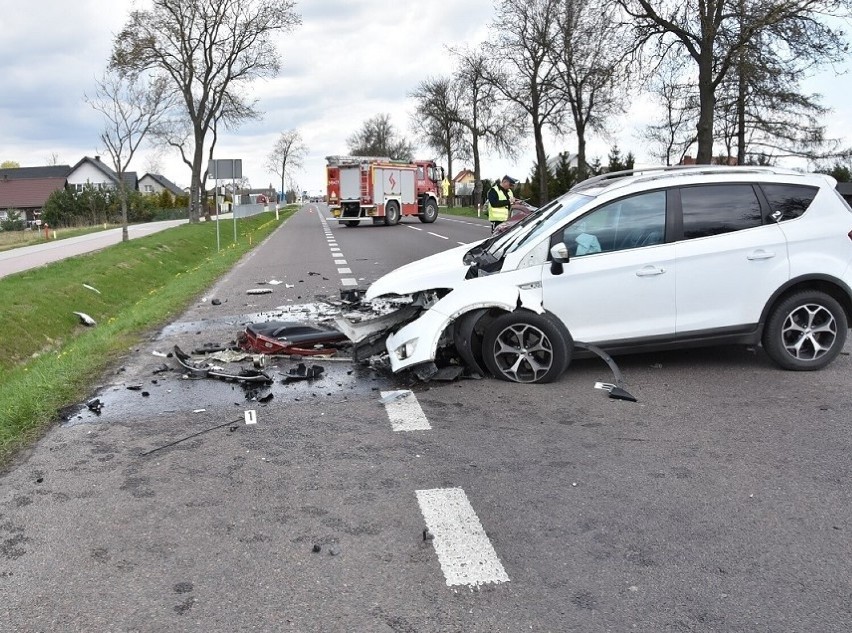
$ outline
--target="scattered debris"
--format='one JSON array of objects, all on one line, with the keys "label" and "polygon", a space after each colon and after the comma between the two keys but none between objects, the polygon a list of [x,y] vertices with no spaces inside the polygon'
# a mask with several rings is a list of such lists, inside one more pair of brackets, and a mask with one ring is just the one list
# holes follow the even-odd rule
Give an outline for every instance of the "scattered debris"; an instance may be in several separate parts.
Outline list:
[{"label": "scattered debris", "polygon": [[155,375],[158,374],[171,371],[171,367],[170,367],[166,364],[161,364],[160,366],[154,369],[152,373]]},{"label": "scattered debris", "polygon": [[250,295],[254,295],[271,294],[274,290],[270,288],[256,288],[247,290],[246,294]]},{"label": "scattered debris", "polygon": [[84,283],[83,282],[83,287],[88,289],[100,295],[101,293],[98,289],[88,284]]},{"label": "scattered debris", "polygon": [[96,326],[96,321],[92,317],[85,313],[81,312],[77,312],[73,312],[79,319],[82,324],[88,327]]},{"label": "scattered debris", "polygon": [[231,382],[271,384],[274,380],[269,375],[262,371],[242,369],[237,373],[231,373],[227,371],[216,368],[203,361],[196,362],[176,345],[174,347],[174,356],[182,367],[187,370],[192,377],[201,378],[216,378]]},{"label": "scattered debris", "polygon": [[141,384],[135,384],[133,385],[127,385],[126,388],[128,390],[135,391],[139,391],[143,388]]},{"label": "scattered debris", "polygon": [[87,402],[87,408],[91,411],[97,415],[100,415],[102,409],[104,405],[99,398],[95,398]]},{"label": "scattered debris", "polygon": [[396,391],[392,391],[378,401],[382,404],[387,404],[403,398],[407,397],[413,393],[409,390],[400,390]]},{"label": "scattered debris", "polygon": [[153,352],[152,350],[152,355],[159,357],[166,358],[169,356],[165,353],[155,350]]},{"label": "scattered debris", "polygon": [[193,413],[199,413],[206,412],[206,409],[202,409],[197,409],[193,410]]},{"label": "scattered debris", "polygon": [[332,556],[337,556],[340,554],[340,550],[339,546],[335,545],[332,545],[329,549],[329,554]]},{"label": "scattered debris", "polygon": [[271,392],[266,395],[257,399],[258,403],[266,403],[270,402],[273,398],[274,396],[275,395]]},{"label": "scattered debris", "polygon": [[266,282],[270,285],[279,285],[283,283],[283,282],[273,279]]},{"label": "scattered debris", "polygon": [[312,552],[314,553],[318,553],[321,552],[322,548],[323,547],[319,544],[314,544],[312,548]]},{"label": "scattered debris", "polygon": [[211,304],[217,306],[222,304],[221,300],[217,298],[215,298],[211,300]]},{"label": "scattered debris", "polygon": [[309,368],[303,363],[299,363],[296,367],[291,369],[282,381],[282,385],[291,382],[306,380],[310,381],[318,379],[321,377],[324,371],[324,367],[317,365],[313,365]]},{"label": "scattered debris", "polygon": [[285,284],[285,288],[294,288],[295,286],[295,284]]},{"label": "scattered debris", "polygon": [[149,397],[150,395],[151,394],[147,391],[142,391],[141,393],[142,397]]},{"label": "scattered debris", "polygon": [[430,532],[428,528],[424,528],[423,533],[423,540],[426,541],[430,541],[434,539],[434,534]]}]

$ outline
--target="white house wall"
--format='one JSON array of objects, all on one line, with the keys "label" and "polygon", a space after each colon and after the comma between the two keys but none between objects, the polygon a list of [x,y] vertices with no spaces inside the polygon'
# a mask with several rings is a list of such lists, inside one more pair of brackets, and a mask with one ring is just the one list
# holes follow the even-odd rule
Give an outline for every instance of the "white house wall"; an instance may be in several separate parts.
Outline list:
[{"label": "white house wall", "polygon": [[94,166],[88,163],[84,163],[71,173],[67,178],[69,186],[82,185],[89,183],[95,185],[102,184],[111,187],[115,186],[113,181],[105,174]]}]

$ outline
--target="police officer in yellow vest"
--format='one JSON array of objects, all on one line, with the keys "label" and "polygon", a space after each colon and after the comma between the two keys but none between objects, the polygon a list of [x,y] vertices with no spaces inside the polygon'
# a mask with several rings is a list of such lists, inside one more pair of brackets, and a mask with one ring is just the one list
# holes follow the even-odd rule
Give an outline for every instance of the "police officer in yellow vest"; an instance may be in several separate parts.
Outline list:
[{"label": "police officer in yellow vest", "polygon": [[497,225],[506,221],[509,217],[512,205],[514,201],[514,195],[511,187],[517,184],[517,180],[505,174],[502,179],[489,190],[487,195],[488,217],[492,227],[492,234]]}]

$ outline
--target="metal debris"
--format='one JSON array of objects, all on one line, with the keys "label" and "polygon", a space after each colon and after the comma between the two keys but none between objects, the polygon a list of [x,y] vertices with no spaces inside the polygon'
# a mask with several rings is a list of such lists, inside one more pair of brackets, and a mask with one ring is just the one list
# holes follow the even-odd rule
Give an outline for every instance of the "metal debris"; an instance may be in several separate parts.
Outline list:
[{"label": "metal debris", "polygon": [[87,408],[91,411],[97,415],[100,415],[101,411],[103,407],[103,404],[99,398],[95,398],[87,402]]},{"label": "metal debris", "polygon": [[214,367],[203,361],[196,362],[187,354],[180,349],[176,344],[174,347],[174,355],[181,366],[188,371],[191,376],[198,378],[205,378],[209,377],[231,382],[250,383],[270,384],[275,381],[268,375],[264,371],[241,369],[238,373],[234,373]]},{"label": "metal debris", "polygon": [[249,295],[254,295],[271,294],[274,290],[270,288],[256,288],[254,289],[250,289],[245,292]]},{"label": "metal debris", "polygon": [[232,420],[200,431],[196,433],[186,436],[174,441],[142,453],[141,456],[146,456],[163,449],[170,447],[208,432],[228,426],[239,422],[241,420]]},{"label": "metal debris", "polygon": [[292,368],[281,382],[285,384],[292,382],[305,380],[309,381],[319,379],[322,375],[324,371],[324,367],[317,365],[312,365],[311,367],[307,367],[304,363],[299,363],[296,368]]}]

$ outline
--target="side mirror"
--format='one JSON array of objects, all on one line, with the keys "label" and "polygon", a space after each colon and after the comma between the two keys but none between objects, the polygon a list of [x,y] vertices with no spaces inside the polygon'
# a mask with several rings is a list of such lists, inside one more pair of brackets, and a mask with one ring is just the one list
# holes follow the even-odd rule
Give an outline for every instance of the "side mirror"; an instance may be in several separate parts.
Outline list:
[{"label": "side mirror", "polygon": [[556,275],[561,275],[564,271],[563,264],[569,262],[569,253],[565,243],[560,242],[551,247],[550,251],[551,261],[551,274]]}]

